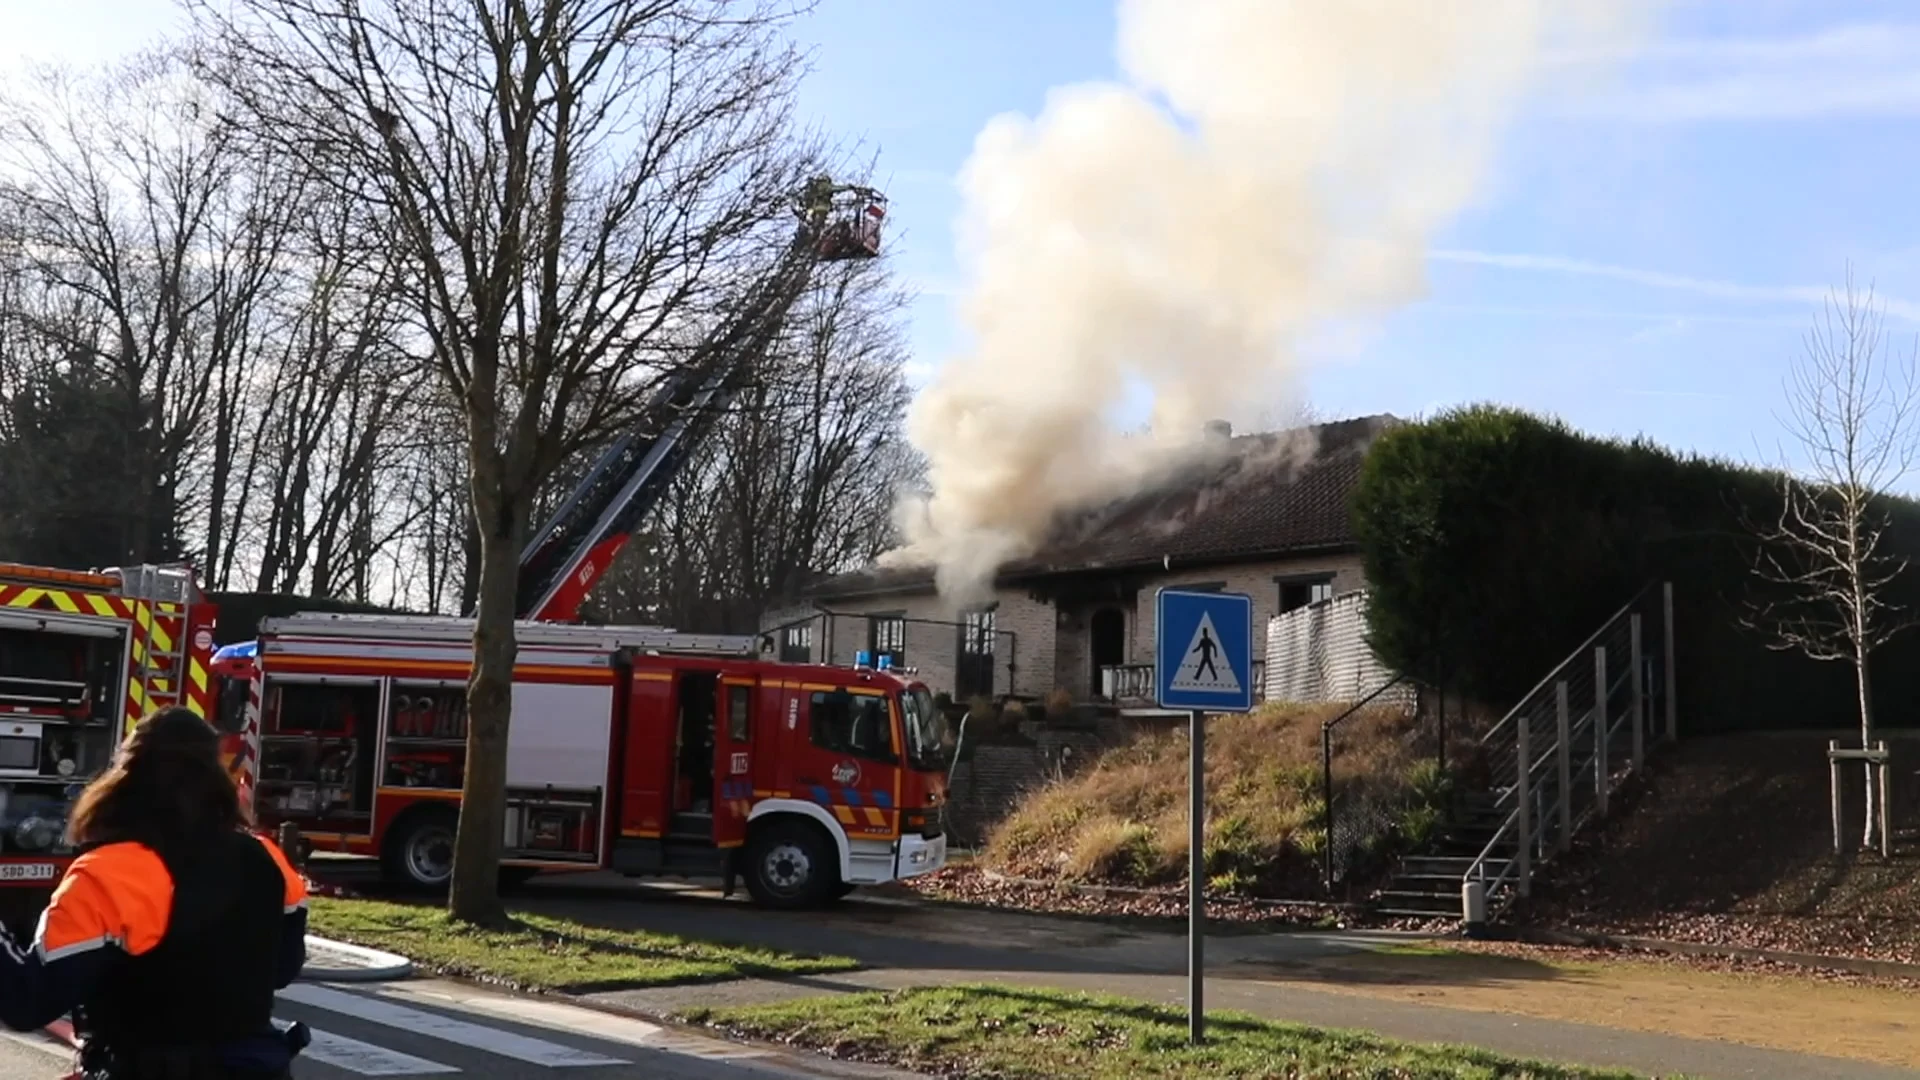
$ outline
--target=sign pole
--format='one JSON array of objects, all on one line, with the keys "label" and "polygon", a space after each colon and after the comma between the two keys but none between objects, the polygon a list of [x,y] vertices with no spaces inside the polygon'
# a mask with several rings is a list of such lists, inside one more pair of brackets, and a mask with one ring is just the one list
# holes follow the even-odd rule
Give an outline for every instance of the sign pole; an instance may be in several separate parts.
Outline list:
[{"label": "sign pole", "polygon": [[1190,1042],[1197,1047],[1205,1042],[1205,1021],[1203,1000],[1205,912],[1205,713],[1195,709],[1190,716],[1190,814],[1189,977]]},{"label": "sign pole", "polygon": [[1190,1042],[1197,1047],[1205,1042],[1204,981],[1204,939],[1206,927],[1205,788],[1205,729],[1208,714],[1252,712],[1256,696],[1253,684],[1252,657],[1255,651],[1252,598],[1244,594],[1161,588],[1156,596],[1155,701],[1164,709],[1188,711],[1190,717],[1189,838],[1189,1000]]}]

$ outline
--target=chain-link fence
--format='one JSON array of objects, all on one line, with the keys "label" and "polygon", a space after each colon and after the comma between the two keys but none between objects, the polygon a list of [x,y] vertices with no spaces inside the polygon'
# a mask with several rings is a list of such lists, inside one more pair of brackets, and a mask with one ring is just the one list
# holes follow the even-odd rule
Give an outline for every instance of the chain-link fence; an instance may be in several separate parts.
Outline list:
[{"label": "chain-link fence", "polygon": [[1329,894],[1356,872],[1380,861],[1386,856],[1380,845],[1412,810],[1404,777],[1386,774],[1376,766],[1384,745],[1376,726],[1392,715],[1419,717],[1420,687],[1404,675],[1389,675],[1364,696],[1321,726],[1321,777],[1324,824],[1323,879]]}]

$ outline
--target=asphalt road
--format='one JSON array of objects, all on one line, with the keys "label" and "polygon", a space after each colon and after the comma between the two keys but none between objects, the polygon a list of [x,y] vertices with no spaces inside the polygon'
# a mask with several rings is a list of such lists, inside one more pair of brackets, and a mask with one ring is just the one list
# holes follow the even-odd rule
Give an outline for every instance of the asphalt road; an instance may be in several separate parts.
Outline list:
[{"label": "asphalt road", "polygon": [[[590,1003],[627,1014],[492,993],[431,979],[365,986],[299,984],[281,997],[276,1016],[304,1020],[321,1036],[295,1069],[297,1080],[337,1080],[365,1076],[470,1076],[483,1080],[792,1080],[797,1077],[900,1076],[689,1036],[629,1017],[667,1014],[686,1005],[744,1003],[875,988],[982,982],[1107,992],[1178,1005],[1184,990],[1185,941],[1177,934],[1090,921],[957,909],[868,897],[812,913],[770,913],[685,885],[632,883],[606,875],[571,875],[537,881],[514,898],[525,907],[607,926],[645,929],[854,957],[868,970],[840,975],[598,994]],[[1472,1044],[1511,1054],[1666,1075],[1679,1072],[1713,1080],[1920,1080],[1914,1071],[1701,1039],[1323,991],[1261,978],[1274,966],[1378,946],[1381,937],[1303,934],[1224,935],[1209,939],[1209,1007],[1336,1027],[1366,1029],[1416,1041]],[[65,1074],[64,1055],[29,1036],[0,1039],[0,1077],[55,1080]],[[378,892],[367,866],[338,863],[314,867],[318,875]]]},{"label": "asphalt road", "polygon": [[[770,913],[702,891],[642,886],[598,874],[536,882],[514,899],[535,910],[591,922],[854,957],[870,969],[848,975],[594,995],[600,1001],[657,1016],[688,1005],[758,1002],[825,992],[971,982],[990,982],[1111,993],[1172,1004],[1183,1002],[1187,948],[1181,935],[1091,921],[968,910],[870,898],[811,913]],[[1645,1031],[1343,994],[1262,978],[1275,967],[1379,945],[1383,936],[1328,934],[1228,934],[1208,938],[1208,1007],[1339,1028],[1363,1029],[1420,1042],[1465,1043],[1519,1056],[1635,1070],[1652,1076],[1680,1073],[1715,1080],[1920,1080],[1920,1071]]]},{"label": "asphalt road", "polygon": [[[275,1012],[279,1021],[304,1020],[314,1032],[314,1042],[293,1067],[295,1080],[358,1080],[363,1077],[466,1076],[481,1080],[764,1080],[805,1080],[848,1075],[845,1070],[826,1071],[809,1059],[716,1041],[593,1009],[490,993],[438,980],[410,980],[400,983],[355,986],[300,983],[279,995]],[[7,1033],[0,1041],[0,1075],[13,1080],[58,1080],[66,1075],[71,1054],[48,1036]],[[877,1077],[906,1075],[873,1070],[864,1074]]]}]

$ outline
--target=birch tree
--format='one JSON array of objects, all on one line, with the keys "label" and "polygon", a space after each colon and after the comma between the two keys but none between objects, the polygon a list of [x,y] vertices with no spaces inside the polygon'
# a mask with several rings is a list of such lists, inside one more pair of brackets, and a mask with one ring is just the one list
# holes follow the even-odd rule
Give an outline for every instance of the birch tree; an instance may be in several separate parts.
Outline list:
[{"label": "birch tree", "polygon": [[[1853,669],[1862,749],[1871,748],[1875,732],[1869,659],[1876,649],[1913,624],[1911,614],[1888,600],[1888,588],[1906,568],[1907,560],[1889,548],[1886,497],[1912,470],[1915,453],[1915,355],[1889,353],[1882,314],[1874,308],[1871,288],[1862,296],[1849,278],[1843,298],[1830,298],[1785,382],[1787,413],[1780,421],[1798,452],[1802,476],[1782,468],[1777,519],[1760,529],[1755,568],[1768,600],[1753,603],[1751,625],[1769,634],[1771,648],[1800,653],[1816,661],[1847,664]],[[1865,846],[1876,844],[1878,825],[1873,765],[1867,764]]]}]

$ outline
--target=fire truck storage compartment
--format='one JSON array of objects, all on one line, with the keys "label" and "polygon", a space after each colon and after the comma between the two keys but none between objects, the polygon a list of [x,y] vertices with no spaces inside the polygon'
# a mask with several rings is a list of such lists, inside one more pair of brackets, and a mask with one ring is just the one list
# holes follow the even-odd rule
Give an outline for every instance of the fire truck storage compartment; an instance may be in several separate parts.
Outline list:
[{"label": "fire truck storage compartment", "polygon": [[577,683],[516,682],[513,686],[507,769],[507,848],[523,857],[597,860],[600,855],[605,787],[608,777],[613,698],[611,682]]},{"label": "fire truck storage compartment", "polygon": [[103,620],[0,613],[0,716],[45,718],[72,724],[98,724],[111,730],[115,725],[128,665],[124,624]]},{"label": "fire truck storage compartment", "polygon": [[391,686],[383,783],[385,787],[459,791],[463,788],[467,753],[468,705],[465,683],[460,681],[395,679]]},{"label": "fire truck storage compartment", "polygon": [[599,852],[601,791],[557,788],[539,789],[509,787],[506,793],[506,830],[504,844],[507,856],[514,857],[566,860],[597,863]]},{"label": "fire truck storage compartment", "polygon": [[262,705],[261,758],[257,797],[263,807],[310,830],[370,834],[376,742],[382,693],[379,679],[268,677]]},{"label": "fire truck storage compartment", "polygon": [[[86,782],[105,770],[117,745],[128,664],[125,624],[103,619],[0,612],[0,856],[68,855],[64,837],[70,805]],[[0,884],[33,880],[19,875],[51,869],[38,865],[0,867]]]}]

